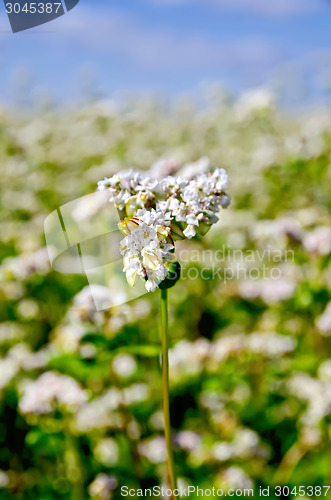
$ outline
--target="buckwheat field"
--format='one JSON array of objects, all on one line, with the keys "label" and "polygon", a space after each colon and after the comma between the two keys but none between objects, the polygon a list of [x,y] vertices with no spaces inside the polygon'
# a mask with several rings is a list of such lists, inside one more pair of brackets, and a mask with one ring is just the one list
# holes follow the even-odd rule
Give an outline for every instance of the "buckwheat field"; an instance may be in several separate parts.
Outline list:
[{"label": "buckwheat field", "polygon": [[[178,247],[181,277],[169,292],[170,376],[170,416],[178,484],[226,490],[271,488],[269,498],[277,498],[274,485],[289,485],[288,489],[331,485],[331,217],[331,111],[326,109],[290,115],[281,110],[274,95],[261,88],[232,100],[219,92],[198,105],[185,101],[170,106],[162,102],[140,101],[126,106],[99,100],[75,110],[51,110],[31,113],[0,111],[0,352],[0,500],[120,500],[123,484],[136,490],[168,485],[160,371],[159,298],[158,281],[147,280],[145,292],[133,300],[125,275],[114,284],[112,275],[104,276],[103,283],[91,282],[83,272],[60,272],[51,268],[44,232],[44,220],[57,208],[78,199],[73,216],[83,229],[103,224],[113,208],[106,190],[99,192],[98,204],[82,197],[97,191],[98,180],[132,169],[154,180],[176,175],[187,181],[217,168],[226,170],[231,204],[225,194],[218,220],[200,241],[191,218]],[[166,261],[172,244],[161,250]]]}]

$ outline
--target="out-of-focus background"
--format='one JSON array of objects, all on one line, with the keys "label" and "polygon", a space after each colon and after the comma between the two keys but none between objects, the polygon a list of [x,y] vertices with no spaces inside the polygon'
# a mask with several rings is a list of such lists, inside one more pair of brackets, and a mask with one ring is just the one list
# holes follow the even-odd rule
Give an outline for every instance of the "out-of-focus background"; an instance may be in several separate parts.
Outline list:
[{"label": "out-of-focus background", "polygon": [[[59,206],[95,191],[98,179],[131,166],[158,176],[177,171],[185,177],[214,165],[228,169],[232,204],[202,242],[186,246],[183,278],[170,292],[171,419],[174,432],[175,457],[180,484],[224,488],[255,488],[286,484],[293,493],[296,486],[330,486],[331,440],[331,301],[330,290],[331,218],[331,109],[329,99],[331,59],[330,20],[331,8],[328,1],[280,1],[273,4],[256,0],[103,2],[82,0],[76,8],[62,18],[36,30],[13,35],[2,8],[0,40],[0,173],[1,204],[0,209],[0,397],[0,499],[76,500],[120,498],[121,485],[144,488],[167,483],[161,405],[158,335],[158,293],[148,294],[132,302],[97,313],[92,299],[112,300],[110,289],[98,286],[92,289],[82,274],[61,274],[51,270],[44,240],[44,219]],[[88,225],[96,207],[87,205],[77,217]]]}]

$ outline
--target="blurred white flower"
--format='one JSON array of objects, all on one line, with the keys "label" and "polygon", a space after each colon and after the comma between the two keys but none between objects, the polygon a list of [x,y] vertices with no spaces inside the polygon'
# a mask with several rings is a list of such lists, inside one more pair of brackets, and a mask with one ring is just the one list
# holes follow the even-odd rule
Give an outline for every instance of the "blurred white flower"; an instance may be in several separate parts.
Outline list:
[{"label": "blurred white flower", "polygon": [[298,373],[291,378],[288,383],[289,392],[308,403],[307,409],[303,413],[300,419],[300,421],[304,427],[311,428],[318,427],[321,420],[331,412],[331,383],[328,381],[323,381],[316,379],[305,373]]},{"label": "blurred white flower", "polygon": [[139,424],[136,420],[132,420],[127,424],[126,428],[127,434],[129,438],[136,441],[137,440],[141,437],[142,430],[140,425]]},{"label": "blurred white flower", "polygon": [[109,467],[113,466],[118,462],[119,454],[119,448],[117,442],[112,438],[105,438],[99,441],[94,450],[94,454],[97,460],[104,465]]},{"label": "blurred white flower", "polygon": [[83,432],[88,432],[94,429],[111,428],[122,428],[123,422],[120,415],[117,411],[122,405],[127,406],[140,403],[148,398],[150,394],[150,387],[146,384],[141,383],[128,386],[122,391],[114,387],[108,390],[103,394],[82,405],[77,412],[75,416],[75,425],[78,431]]},{"label": "blurred white flower", "polygon": [[5,488],[9,485],[10,481],[10,479],[8,473],[2,470],[0,470],[0,488]]},{"label": "blurred white flower", "polygon": [[320,256],[324,256],[331,253],[331,228],[326,226],[321,226],[323,227],[318,227],[306,235],[303,242],[304,246],[308,252],[316,254]]},{"label": "blurred white flower", "polygon": [[250,429],[244,428],[240,428],[236,430],[234,438],[231,442],[223,442],[215,443],[212,448],[212,455],[217,461],[223,462],[233,458],[242,458],[246,459],[252,456],[255,456],[267,458],[269,454],[267,448],[263,445],[260,442],[258,434]]},{"label": "blurred white flower", "polygon": [[158,179],[166,177],[170,175],[172,175],[178,170],[179,166],[179,165],[176,159],[161,159],[156,162],[151,166],[150,173],[151,177],[154,178]]},{"label": "blurred white flower", "polygon": [[19,343],[14,346],[8,353],[7,357],[13,360],[17,365],[17,367],[27,371],[32,370],[43,368],[45,367],[55,351],[51,345],[46,345],[41,349],[39,351],[33,352],[28,344],[24,343]]},{"label": "blurred white flower", "polygon": [[292,338],[288,336],[282,335],[272,332],[269,333],[267,332],[260,333],[256,332],[246,336],[247,342],[247,349],[253,352],[262,354],[267,356],[274,357],[278,357],[291,352],[295,349],[296,345],[296,341]]},{"label": "blurred white flower", "polygon": [[85,335],[86,330],[84,328],[80,323],[76,322],[72,322],[72,323],[61,325],[55,330],[55,336],[53,341],[53,345],[59,348],[65,352],[73,352],[77,350],[79,346],[81,338]]},{"label": "blurred white flower", "polygon": [[319,331],[322,335],[326,337],[331,336],[331,302],[329,302],[322,315],[318,317],[316,321],[316,325]]},{"label": "blurred white flower", "polygon": [[166,444],[164,438],[160,436],[156,437],[150,438],[143,441],[138,444],[138,450],[139,454],[147,458],[151,463],[156,464],[165,462],[167,458]]},{"label": "blurred white flower", "polygon": [[150,388],[147,384],[141,383],[137,383],[125,388],[123,392],[124,403],[127,405],[136,404],[145,401],[149,396],[150,392]]},{"label": "blurred white flower", "polygon": [[96,498],[102,500],[110,500],[112,496],[114,490],[116,490],[118,483],[117,479],[113,475],[109,475],[102,473],[97,475],[93,482],[89,485],[89,493],[92,498]]},{"label": "blurred white flower", "polygon": [[93,399],[80,407],[75,416],[75,427],[80,432],[88,432],[95,429],[110,428],[122,428],[122,421],[120,415],[116,411],[122,403],[123,399],[121,391],[112,387],[102,395]]},{"label": "blurred white flower", "polygon": [[85,287],[75,296],[73,306],[74,307],[73,311],[80,319],[92,321],[97,324],[99,323],[103,324],[103,314],[98,311],[110,308],[113,303],[111,290],[109,288],[96,284],[92,284]]},{"label": "blurred white flower", "polygon": [[17,373],[19,368],[15,360],[8,358],[0,359],[0,391],[4,388],[10,383]]},{"label": "blurred white flower", "polygon": [[272,110],[274,106],[275,98],[273,94],[267,89],[263,87],[249,90],[242,94],[236,103],[234,111],[236,119],[240,121],[249,120],[253,118],[261,113]]},{"label": "blurred white flower", "polygon": [[136,361],[133,356],[132,356],[128,354],[118,354],[114,359],[112,364],[112,368],[115,373],[120,377],[126,378],[132,376],[134,372],[135,372],[137,368],[137,364]]},{"label": "blurred white flower", "polygon": [[279,217],[274,220],[266,220],[258,221],[249,228],[252,237],[258,244],[267,241],[274,241],[277,249],[284,249],[287,245],[287,237],[295,241],[300,242],[303,237],[303,231],[300,222],[292,216],[285,217]]},{"label": "blurred white flower", "polygon": [[233,447],[235,451],[235,455],[242,458],[246,458],[253,453],[257,453],[259,450],[259,438],[256,432],[255,432],[250,429],[242,428],[237,430],[233,443]]},{"label": "blurred white flower", "polygon": [[211,345],[207,339],[201,338],[193,342],[189,342],[188,340],[181,340],[175,344],[173,348],[169,350],[169,365],[171,369],[170,376],[176,377],[176,370],[182,370],[188,373],[197,373],[203,368],[203,361],[209,357]]},{"label": "blurred white flower", "polygon": [[281,356],[287,353],[291,352],[295,349],[296,343],[294,339],[288,336],[278,334],[274,332],[255,332],[251,334],[240,334],[221,337],[213,343],[211,355],[216,361],[224,361],[230,356],[236,356],[245,351],[256,353],[272,358]]},{"label": "blurred white flower", "polygon": [[203,391],[200,395],[200,403],[202,407],[207,408],[212,412],[221,412],[222,409],[223,411],[224,405],[224,398],[218,393],[211,391]]},{"label": "blurred white flower", "polygon": [[87,221],[101,210],[105,206],[108,204],[109,198],[106,192],[102,192],[104,193],[99,193],[99,196],[86,196],[82,198],[76,203],[74,208],[72,212],[72,215],[75,220],[79,222],[85,222]]},{"label": "blurred white flower", "polygon": [[32,299],[24,299],[19,302],[17,306],[17,312],[18,314],[22,319],[29,320],[36,318],[39,312],[39,307],[38,302]]},{"label": "blurred white flower", "polygon": [[149,420],[149,425],[154,429],[159,430],[163,430],[164,428],[164,419],[163,412],[161,411],[155,411],[151,416]]},{"label": "blurred white flower", "polygon": [[272,279],[256,281],[243,281],[238,284],[239,293],[243,298],[253,300],[257,298],[260,298],[268,304],[275,304],[283,300],[287,300],[293,296],[296,288],[296,284],[291,278],[282,278],[275,280]]},{"label": "blurred white flower", "polygon": [[21,325],[17,322],[11,321],[8,321],[0,323],[0,343],[8,341],[18,340],[22,339],[25,335],[25,330],[22,325]]},{"label": "blurred white flower", "polygon": [[236,466],[232,466],[224,470],[221,476],[223,481],[224,481],[228,488],[248,489],[253,488],[254,485],[253,482],[245,472],[240,468]]},{"label": "blurred white flower", "polygon": [[331,383],[331,359],[329,359],[325,361],[319,366],[318,373],[319,378],[321,381]]},{"label": "blurred white flower", "polygon": [[22,343],[18,343],[8,351],[6,358],[0,358],[0,390],[6,387],[14,378],[18,374],[20,370],[32,370],[45,367],[51,356],[52,351],[52,347],[47,345],[37,352],[32,352],[28,344]]},{"label": "blurred white flower", "polygon": [[201,445],[201,438],[199,434],[195,432],[191,431],[180,431],[176,436],[176,440],[179,446],[183,449],[187,451],[191,451],[197,448]]},{"label": "blurred white flower", "polygon": [[71,410],[76,409],[86,402],[87,398],[87,394],[73,378],[54,372],[44,372],[36,381],[28,382],[23,386],[23,395],[19,402],[19,409],[24,414],[44,414],[52,412],[57,405],[63,406]]},{"label": "blurred white flower", "polygon": [[41,275],[46,274],[50,271],[50,263],[47,248],[42,248],[33,253],[25,255],[21,255],[17,257],[8,258],[3,261],[1,265],[1,273],[5,279],[5,277],[13,277],[18,280],[25,280],[29,278],[36,273]]},{"label": "blurred white flower", "polygon": [[208,174],[206,173],[212,170],[212,165],[210,159],[206,157],[203,157],[198,160],[197,161],[188,163],[182,166],[179,171],[179,174],[182,178],[190,180],[197,176],[201,174]]},{"label": "blurred white flower", "polygon": [[20,283],[13,281],[5,281],[5,274],[4,267],[3,269],[0,265],[0,279],[1,287],[2,295],[3,293],[5,299],[15,301],[21,299],[24,294],[24,288],[21,283]]},{"label": "blurred white flower", "polygon": [[234,455],[234,451],[233,446],[229,443],[223,442],[221,443],[216,443],[213,445],[212,452],[213,457],[217,460],[221,462],[226,461],[233,457]]}]

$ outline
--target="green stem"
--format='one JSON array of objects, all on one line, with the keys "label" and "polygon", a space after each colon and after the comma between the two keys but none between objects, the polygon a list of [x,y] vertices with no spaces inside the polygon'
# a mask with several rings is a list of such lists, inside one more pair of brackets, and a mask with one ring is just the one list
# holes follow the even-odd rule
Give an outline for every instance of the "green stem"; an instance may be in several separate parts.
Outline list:
[{"label": "green stem", "polygon": [[170,408],[169,385],[169,371],[168,348],[168,309],[167,290],[162,288],[161,293],[161,322],[162,356],[162,378],[163,400],[164,428],[168,460],[168,466],[171,489],[174,490],[177,488],[177,481],[175,467],[172,439],[172,435],[170,423]]},{"label": "green stem", "polygon": [[72,500],[84,500],[85,496],[84,487],[84,483],[82,465],[80,458],[80,451],[79,453],[77,438],[70,431],[67,435],[68,443],[68,447],[66,452],[66,456],[67,474],[72,486],[71,496]]}]

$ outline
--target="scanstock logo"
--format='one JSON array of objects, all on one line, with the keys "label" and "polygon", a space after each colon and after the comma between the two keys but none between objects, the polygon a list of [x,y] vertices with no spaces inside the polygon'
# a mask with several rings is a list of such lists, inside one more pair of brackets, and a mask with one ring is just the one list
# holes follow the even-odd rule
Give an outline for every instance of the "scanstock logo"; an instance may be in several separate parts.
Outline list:
[{"label": "scanstock logo", "polygon": [[30,29],[51,21],[63,15],[75,7],[79,2],[79,0],[38,0],[34,1],[20,0],[3,0],[12,30],[14,33]]}]

